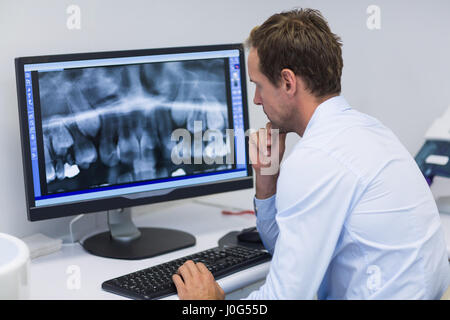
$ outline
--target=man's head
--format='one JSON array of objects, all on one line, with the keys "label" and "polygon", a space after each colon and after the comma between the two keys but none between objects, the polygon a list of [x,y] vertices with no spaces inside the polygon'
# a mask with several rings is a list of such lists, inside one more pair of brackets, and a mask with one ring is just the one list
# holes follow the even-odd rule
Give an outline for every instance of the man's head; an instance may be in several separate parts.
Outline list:
[{"label": "man's head", "polygon": [[281,70],[286,68],[292,70],[296,75],[301,77],[312,94],[319,98],[340,93],[341,89],[340,81],[342,72],[343,64],[340,38],[331,31],[326,21],[319,11],[311,9],[299,9],[273,15],[260,26],[254,27],[247,41],[249,47],[257,49],[260,62],[260,71],[277,87],[281,77]]},{"label": "man's head", "polygon": [[310,9],[300,9],[273,15],[260,26],[254,27],[247,41],[247,45],[250,49],[249,58],[249,69],[250,79],[256,83],[255,104],[263,105],[266,113],[275,126],[283,126],[295,118],[295,110],[288,105],[292,103],[292,96],[298,98],[299,93],[314,98],[318,102],[328,97],[340,94],[341,88],[341,77],[343,64],[340,38],[332,33],[327,23],[319,11]]}]

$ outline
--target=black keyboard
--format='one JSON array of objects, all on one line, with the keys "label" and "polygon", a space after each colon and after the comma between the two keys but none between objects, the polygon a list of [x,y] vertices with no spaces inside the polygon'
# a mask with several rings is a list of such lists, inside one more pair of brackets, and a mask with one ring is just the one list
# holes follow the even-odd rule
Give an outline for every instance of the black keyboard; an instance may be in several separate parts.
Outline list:
[{"label": "black keyboard", "polygon": [[171,276],[176,273],[179,267],[188,260],[204,263],[217,280],[231,274],[262,263],[270,260],[271,256],[267,251],[239,246],[230,246],[228,247],[218,247],[203,251],[158,265],[138,271],[116,278],[106,281],[102,284],[102,288],[106,291],[110,292],[134,299],[156,299],[171,295],[176,293],[176,289]]}]

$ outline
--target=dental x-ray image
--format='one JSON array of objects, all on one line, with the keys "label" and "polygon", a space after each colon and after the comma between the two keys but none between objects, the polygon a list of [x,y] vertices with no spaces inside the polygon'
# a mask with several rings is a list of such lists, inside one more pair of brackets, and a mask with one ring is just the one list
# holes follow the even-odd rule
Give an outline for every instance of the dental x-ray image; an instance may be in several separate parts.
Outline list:
[{"label": "dental x-ray image", "polygon": [[[46,180],[48,194],[171,177],[231,169],[233,164],[227,164],[225,160],[232,151],[226,140],[225,132],[229,125],[224,58],[203,60],[181,61],[73,69],[57,71],[39,72],[39,84]],[[194,143],[192,139],[188,154],[192,160],[190,164],[174,160],[179,154],[173,151],[181,142],[171,140],[172,131],[180,128],[185,129],[194,136],[195,131],[213,130],[222,134],[222,141],[209,140]],[[200,154],[204,160],[213,158],[223,160],[218,162],[195,161],[194,156]],[[178,156],[186,158],[186,153]]]}]

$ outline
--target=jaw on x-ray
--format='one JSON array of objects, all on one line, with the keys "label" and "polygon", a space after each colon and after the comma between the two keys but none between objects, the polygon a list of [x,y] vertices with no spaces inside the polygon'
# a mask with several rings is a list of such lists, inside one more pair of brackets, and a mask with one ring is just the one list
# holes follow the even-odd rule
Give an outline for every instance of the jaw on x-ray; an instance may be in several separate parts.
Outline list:
[{"label": "jaw on x-ray", "polygon": [[[208,129],[217,130],[224,135],[229,123],[227,107],[224,59],[209,60],[168,62],[121,66],[98,67],[39,73],[39,81],[47,192],[52,193],[162,178],[183,174],[191,174],[229,169],[231,165],[221,161],[209,164],[195,162],[178,164],[171,159],[176,142],[170,138],[175,129],[184,128],[194,135],[194,130],[199,130],[199,122],[203,132]],[[200,146],[203,157],[226,158],[232,150],[223,138],[223,148],[209,148],[208,141],[201,142]],[[193,157],[199,151],[191,149]]]}]

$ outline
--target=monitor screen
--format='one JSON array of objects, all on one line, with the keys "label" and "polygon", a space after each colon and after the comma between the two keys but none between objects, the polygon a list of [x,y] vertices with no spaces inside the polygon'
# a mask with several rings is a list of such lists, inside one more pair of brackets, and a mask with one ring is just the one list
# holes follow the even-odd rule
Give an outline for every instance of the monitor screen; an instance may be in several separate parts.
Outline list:
[{"label": "monitor screen", "polygon": [[92,53],[16,58],[16,69],[28,216],[31,221],[197,196],[252,187],[251,169],[249,165],[246,138],[248,121],[244,56],[242,44]]}]

